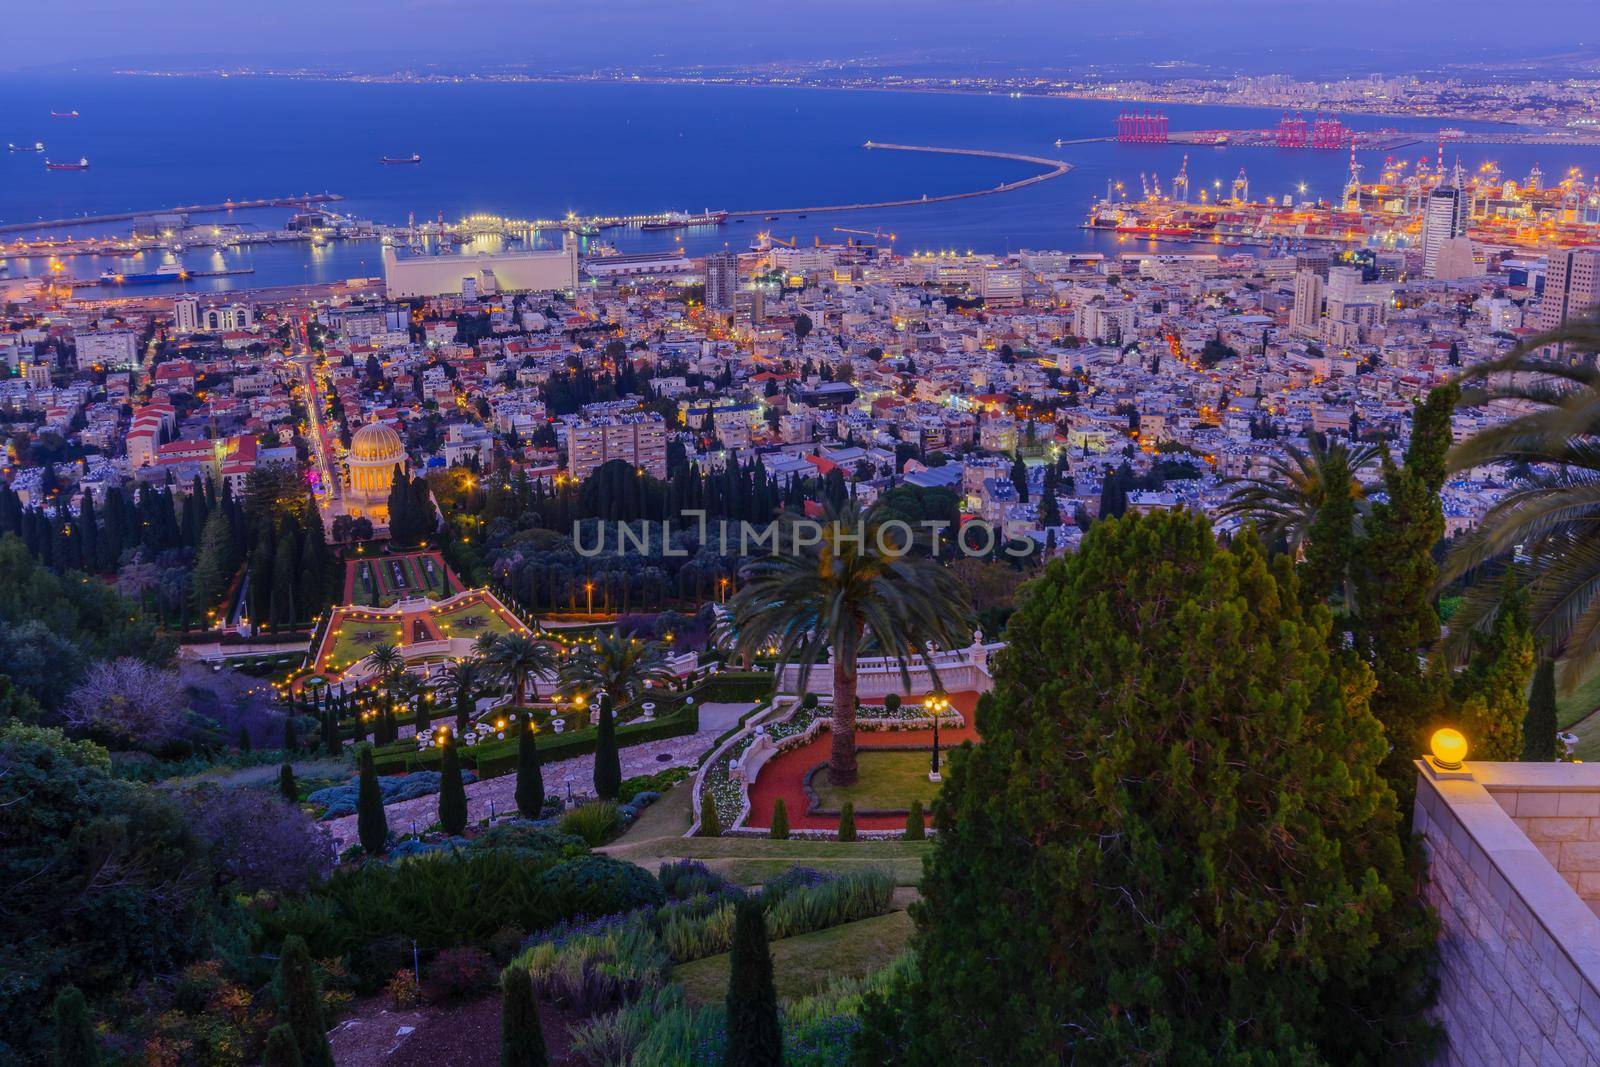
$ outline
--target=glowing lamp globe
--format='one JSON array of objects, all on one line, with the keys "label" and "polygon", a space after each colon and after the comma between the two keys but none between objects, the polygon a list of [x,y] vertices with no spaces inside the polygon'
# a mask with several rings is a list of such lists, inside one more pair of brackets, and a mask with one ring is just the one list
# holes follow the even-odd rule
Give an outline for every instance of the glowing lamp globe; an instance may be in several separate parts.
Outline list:
[{"label": "glowing lamp globe", "polygon": [[1467,740],[1460,732],[1452,728],[1443,728],[1433,734],[1430,745],[1433,757],[1438,766],[1443,769],[1452,771],[1460,769],[1468,751]]}]

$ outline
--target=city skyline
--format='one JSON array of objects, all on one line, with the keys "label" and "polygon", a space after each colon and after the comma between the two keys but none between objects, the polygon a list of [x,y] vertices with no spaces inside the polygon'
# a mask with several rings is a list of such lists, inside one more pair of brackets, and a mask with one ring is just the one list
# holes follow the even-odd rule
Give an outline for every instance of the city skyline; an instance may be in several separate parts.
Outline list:
[{"label": "city skyline", "polygon": [[711,65],[828,59],[972,69],[998,63],[1025,63],[1041,69],[1150,64],[1179,74],[1182,67],[1327,74],[1513,60],[1533,56],[1592,59],[1594,44],[1580,36],[1590,6],[1578,0],[1543,0],[1537,19],[1507,19],[1502,6],[1482,0],[1448,4],[1435,0],[1399,8],[1373,0],[1356,0],[1333,9],[1250,0],[1219,11],[1170,1],[1119,6],[1102,0],[1065,4],[1039,0],[995,0],[979,4],[937,0],[910,8],[897,0],[750,9],[731,0],[710,0],[667,6],[630,0],[611,0],[575,5],[546,0],[362,0],[333,7],[293,0],[266,9],[234,0],[212,4],[181,0],[154,8],[114,0],[98,0],[66,9],[50,6],[20,7],[6,15],[11,42],[0,69],[69,68],[159,62],[175,65],[304,63],[366,69],[419,65],[459,70],[497,70],[527,65],[557,69],[614,65]]}]

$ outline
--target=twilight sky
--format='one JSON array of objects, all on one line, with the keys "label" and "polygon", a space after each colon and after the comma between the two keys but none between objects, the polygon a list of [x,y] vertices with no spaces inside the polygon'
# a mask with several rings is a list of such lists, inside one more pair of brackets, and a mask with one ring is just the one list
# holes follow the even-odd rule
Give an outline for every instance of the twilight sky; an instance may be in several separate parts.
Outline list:
[{"label": "twilight sky", "polygon": [[1225,69],[1325,74],[1409,69],[1537,54],[1593,54],[1600,41],[1592,0],[1524,0],[1518,7],[1501,0],[1128,0],[816,0],[778,4],[761,0],[75,0],[65,4],[0,0],[0,69],[63,66],[106,67],[125,62],[167,66],[299,62],[367,69],[428,62],[454,70],[523,66],[572,68],[651,62],[676,65],[762,62],[785,58],[872,58],[958,67],[1000,63],[1077,68],[1095,62],[1158,65],[1187,60]]}]

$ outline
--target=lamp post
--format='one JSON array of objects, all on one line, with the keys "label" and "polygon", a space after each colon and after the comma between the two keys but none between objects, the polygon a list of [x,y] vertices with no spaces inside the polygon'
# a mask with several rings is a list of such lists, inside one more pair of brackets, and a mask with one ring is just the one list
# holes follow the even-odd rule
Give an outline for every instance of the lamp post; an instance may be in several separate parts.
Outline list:
[{"label": "lamp post", "polygon": [[949,699],[942,690],[935,690],[924,697],[923,706],[933,718],[933,747],[929,777],[930,782],[939,782],[943,780],[940,771],[940,749],[939,736],[940,718],[950,705]]}]

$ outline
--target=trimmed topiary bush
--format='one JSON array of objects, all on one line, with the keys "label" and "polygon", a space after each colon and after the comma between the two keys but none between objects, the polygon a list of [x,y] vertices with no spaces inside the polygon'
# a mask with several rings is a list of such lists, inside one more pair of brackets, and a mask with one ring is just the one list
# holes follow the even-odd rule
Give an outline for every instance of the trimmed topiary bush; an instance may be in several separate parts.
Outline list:
[{"label": "trimmed topiary bush", "polygon": [[924,840],[926,835],[923,806],[920,799],[914,799],[909,805],[905,834],[905,840]]},{"label": "trimmed topiary bush", "polygon": [[790,833],[785,801],[782,797],[775,799],[769,836],[776,840],[789,839]]},{"label": "trimmed topiary bush", "polygon": [[853,802],[845,801],[841,806],[838,833],[838,840],[842,842],[853,842],[857,840]]}]

